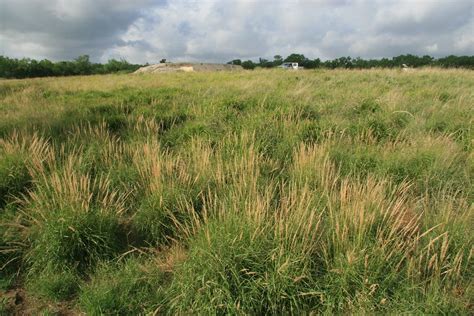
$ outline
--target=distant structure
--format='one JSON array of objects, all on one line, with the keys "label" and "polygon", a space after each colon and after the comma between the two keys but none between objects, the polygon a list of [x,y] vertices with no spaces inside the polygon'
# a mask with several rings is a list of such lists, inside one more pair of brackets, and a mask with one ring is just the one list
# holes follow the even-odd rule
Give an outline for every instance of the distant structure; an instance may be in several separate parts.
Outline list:
[{"label": "distant structure", "polygon": [[279,67],[279,68],[288,69],[298,70],[299,68],[299,67],[298,63],[294,62],[286,62],[282,64]]}]

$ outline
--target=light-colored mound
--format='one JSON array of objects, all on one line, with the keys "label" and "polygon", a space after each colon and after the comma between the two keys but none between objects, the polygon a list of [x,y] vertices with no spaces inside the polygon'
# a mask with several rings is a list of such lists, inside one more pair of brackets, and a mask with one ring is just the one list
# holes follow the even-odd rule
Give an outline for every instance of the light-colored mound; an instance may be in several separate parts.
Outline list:
[{"label": "light-colored mound", "polygon": [[143,67],[139,68],[135,73],[155,73],[172,72],[176,72],[213,71],[229,71],[242,70],[243,68],[237,65],[223,64],[201,63],[163,63],[161,64],[156,64]]}]

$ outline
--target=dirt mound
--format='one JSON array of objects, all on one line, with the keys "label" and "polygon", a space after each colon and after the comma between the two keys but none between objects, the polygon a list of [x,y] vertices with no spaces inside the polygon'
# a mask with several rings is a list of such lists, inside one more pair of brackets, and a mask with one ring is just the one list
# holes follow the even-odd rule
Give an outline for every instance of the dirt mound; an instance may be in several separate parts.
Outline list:
[{"label": "dirt mound", "polygon": [[196,72],[207,71],[234,71],[243,69],[241,66],[225,64],[199,63],[165,63],[161,64],[156,64],[142,67],[133,73],[152,73],[175,72],[191,72],[198,71]]}]

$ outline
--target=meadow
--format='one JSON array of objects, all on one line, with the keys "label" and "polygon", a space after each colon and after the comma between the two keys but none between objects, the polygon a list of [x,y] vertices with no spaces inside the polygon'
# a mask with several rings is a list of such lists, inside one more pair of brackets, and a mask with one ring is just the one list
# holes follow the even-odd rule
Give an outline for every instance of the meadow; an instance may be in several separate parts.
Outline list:
[{"label": "meadow", "polygon": [[127,74],[0,81],[0,313],[120,315],[153,314],[279,314],[342,313],[474,313],[474,225],[473,146],[474,71],[427,69],[404,72],[400,70],[311,70],[299,71],[267,70],[209,73]]}]

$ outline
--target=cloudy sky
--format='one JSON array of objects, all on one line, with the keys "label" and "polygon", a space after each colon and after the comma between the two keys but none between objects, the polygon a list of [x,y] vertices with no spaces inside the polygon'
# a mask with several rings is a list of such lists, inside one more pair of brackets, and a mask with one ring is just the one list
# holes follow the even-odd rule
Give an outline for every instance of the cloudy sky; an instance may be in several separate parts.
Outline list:
[{"label": "cloudy sky", "polygon": [[451,54],[474,55],[474,0],[250,0],[20,0],[0,0],[0,54],[15,57],[48,58],[54,60],[71,59],[83,54],[89,54],[94,61],[106,61],[110,58],[125,58],[133,63],[156,62],[162,58],[174,61],[200,61],[223,62],[236,58],[253,59],[260,57],[272,58],[275,54],[287,55],[293,52],[302,53],[309,57],[325,59],[346,56],[370,58],[389,57],[406,53],[424,55],[443,56]]}]

